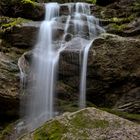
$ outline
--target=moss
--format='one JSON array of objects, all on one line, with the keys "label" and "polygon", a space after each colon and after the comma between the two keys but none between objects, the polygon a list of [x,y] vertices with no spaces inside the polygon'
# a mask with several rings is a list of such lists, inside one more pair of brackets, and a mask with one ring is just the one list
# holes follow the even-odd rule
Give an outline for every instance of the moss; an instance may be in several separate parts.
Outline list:
[{"label": "moss", "polygon": [[7,125],[4,130],[0,132],[0,140],[4,140],[6,138],[4,137],[8,137],[7,136],[12,134],[13,127],[10,123],[10,125]]},{"label": "moss", "polygon": [[127,25],[124,24],[120,25],[115,24],[111,24],[111,28],[113,28],[115,30],[122,31],[127,28]]},{"label": "moss", "polygon": [[31,0],[22,0],[21,3],[24,4],[28,4],[34,6],[36,6],[36,2],[35,2]]},{"label": "moss", "polygon": [[78,102],[74,101],[69,101],[58,99],[57,101],[58,105],[56,106],[58,106],[58,110],[61,112],[73,112],[78,110],[79,108],[78,106]]},{"label": "moss", "polygon": [[94,4],[96,4],[96,0],[86,0],[86,2]]},{"label": "moss", "polygon": [[127,23],[131,22],[135,17],[135,15],[131,15],[131,16],[123,18],[120,18],[114,17],[110,19],[109,20],[109,21],[120,25],[120,24]]},{"label": "moss", "polygon": [[67,128],[60,123],[60,122],[56,120],[54,121],[53,121],[49,123],[38,129],[37,129],[36,133],[35,131],[33,136],[34,140],[48,140],[46,139],[53,140],[57,140],[61,139],[63,132],[64,134],[67,130]]},{"label": "moss", "polygon": [[140,2],[135,2],[133,5],[133,11],[138,12],[140,11]]},{"label": "moss", "polygon": [[76,127],[79,128],[103,128],[101,129],[108,127],[109,126],[109,122],[105,120],[94,119],[90,119],[89,117],[84,114],[86,114],[85,111],[84,112],[80,112],[71,120],[71,124]]},{"label": "moss", "polygon": [[116,115],[123,118],[136,122],[140,123],[140,114],[131,114],[126,112],[122,112],[120,111],[114,110],[107,108],[100,108],[100,109],[108,112]]},{"label": "moss", "polygon": [[30,20],[25,19],[21,18],[13,18],[5,17],[1,17],[0,20],[1,21],[0,28],[0,32],[1,34],[6,32],[7,31],[11,31],[14,27],[19,26],[23,23],[30,21]]},{"label": "moss", "polygon": [[126,18],[117,18],[115,17],[110,20],[116,23],[126,23],[132,21],[134,18],[134,16],[132,15]]},{"label": "moss", "polygon": [[21,18],[15,18],[17,19],[12,19],[11,22],[7,23],[2,25],[2,29],[3,28],[13,27],[14,26],[22,23],[26,21],[25,20]]},{"label": "moss", "polygon": [[109,122],[105,120],[95,119],[89,118],[91,117],[86,114],[88,114],[88,110],[84,110],[83,112],[76,113],[76,115],[73,115],[69,117],[71,118],[67,118],[67,120],[64,125],[62,122],[60,122],[57,120],[50,121],[50,122],[46,124],[42,127],[36,130],[33,134],[33,139],[36,140],[59,140],[63,137],[64,139],[64,133],[67,138],[67,133],[70,134],[76,138],[80,138],[85,139],[88,137],[88,131],[85,130],[95,129],[107,129],[105,128],[109,127]]}]

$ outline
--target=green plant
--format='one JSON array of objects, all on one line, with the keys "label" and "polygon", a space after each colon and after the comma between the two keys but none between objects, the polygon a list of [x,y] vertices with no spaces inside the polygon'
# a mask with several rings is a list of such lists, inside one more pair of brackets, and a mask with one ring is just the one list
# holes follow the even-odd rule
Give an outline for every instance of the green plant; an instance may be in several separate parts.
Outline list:
[{"label": "green plant", "polygon": [[86,0],[86,2],[93,3],[91,4],[96,4],[96,0]]}]

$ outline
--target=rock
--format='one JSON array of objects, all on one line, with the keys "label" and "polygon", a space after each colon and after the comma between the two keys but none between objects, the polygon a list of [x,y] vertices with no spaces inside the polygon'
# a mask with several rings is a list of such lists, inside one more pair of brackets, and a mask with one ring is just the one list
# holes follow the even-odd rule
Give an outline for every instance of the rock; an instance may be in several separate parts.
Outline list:
[{"label": "rock", "polygon": [[[95,54],[92,58],[88,57],[91,65],[91,69],[93,70],[90,70],[90,66],[89,65],[88,72],[88,76],[87,78],[89,82],[87,85],[87,98],[90,99],[92,98],[96,103],[97,100],[98,104],[102,103],[101,104],[110,106],[115,105],[115,104],[122,96],[126,94],[133,89],[140,86],[139,84],[140,76],[140,68],[138,63],[140,59],[139,54],[140,45],[140,41],[136,39],[132,39],[122,38],[118,36],[103,35],[103,39],[98,40],[97,38],[93,44],[94,47],[92,47],[95,52],[96,56]],[[136,101],[139,100],[135,97],[136,98],[132,101]],[[136,113],[134,108],[133,112],[135,112]],[[91,91],[91,94],[88,95]],[[90,90],[90,86],[92,87]],[[90,80],[91,77],[91,82]],[[93,98],[91,97],[94,96]]]},{"label": "rock", "polygon": [[44,18],[45,10],[44,5],[39,3],[34,2],[30,0],[1,0],[0,5],[0,15],[12,17],[20,17],[29,19],[34,20],[42,20]]},{"label": "rock", "polygon": [[91,139],[95,140],[100,139],[107,139],[111,140],[116,139],[118,140],[127,139],[139,140],[140,126],[136,124],[125,119],[123,119],[117,116],[95,108],[88,108],[72,113],[66,113],[51,120],[42,125],[43,126],[39,128],[35,130],[35,131],[25,135],[20,140],[41,139],[65,139],[70,140],[87,139]]},{"label": "rock", "polygon": [[[135,23],[135,20],[130,23],[128,24],[117,25],[116,23],[110,24],[108,26],[107,25],[105,29],[109,32],[107,33],[111,33],[126,37],[135,37],[140,35],[139,32],[140,34],[140,26],[133,26],[133,23]],[[139,23],[137,20],[136,23]]]},{"label": "rock", "polygon": [[[118,101],[118,100],[132,90],[139,87],[140,75],[140,69],[139,65],[140,57],[139,53],[140,49],[140,41],[136,39],[126,38],[121,37],[109,34],[103,34],[102,36],[94,40],[93,45],[92,44],[89,54],[88,62],[87,81],[87,100],[90,101],[98,106],[109,106],[113,107]],[[60,60],[59,70],[60,80],[64,82],[64,83],[77,90],[77,95],[79,92],[80,70],[79,65],[80,67],[80,55],[82,61],[82,52],[79,52],[81,51],[77,49],[77,51],[73,49],[69,50],[68,48],[63,52],[61,53]],[[78,41],[73,42],[77,48],[80,43],[79,38]],[[132,102],[136,102],[140,99],[134,96]],[[138,109],[136,112],[135,108],[132,112],[138,113]],[[139,101],[137,106],[140,106]]]},{"label": "rock", "polygon": [[4,118],[6,121],[6,117],[8,120],[12,120],[13,118],[17,118],[18,115],[19,117],[19,102],[20,84],[20,77],[18,65],[17,66],[18,59],[23,52],[23,50],[21,49],[15,48],[17,47],[12,47],[7,43],[3,40],[0,40],[0,77],[0,117],[4,122]]},{"label": "rock", "polygon": [[116,109],[124,112],[136,113],[140,114],[140,87],[136,88],[131,90],[127,93],[123,95],[120,99],[120,100],[117,101],[116,105]]},{"label": "rock", "polygon": [[[131,36],[135,37],[140,38],[139,26],[140,10],[140,1],[136,0],[120,0],[116,1],[112,0],[110,1],[114,2],[104,7],[98,6],[99,5],[94,5],[91,10],[93,15],[94,15],[100,19],[100,21],[99,19],[101,25],[104,26],[104,27],[108,33],[116,34],[122,36],[133,37]],[[105,3],[104,0],[103,2]]]},{"label": "rock", "polygon": [[[140,105],[138,93],[136,92],[135,96],[128,96],[130,91],[136,88],[140,87],[139,83],[140,79],[140,69],[139,65],[140,57],[139,53],[140,45],[140,41],[137,39],[126,38],[110,34],[102,34],[101,36],[94,40],[89,52],[88,62],[87,77],[87,100],[98,106],[120,108],[120,106],[131,103],[132,106],[131,109],[124,108],[125,111],[132,113],[139,113],[139,109]],[[66,43],[66,49],[60,53],[59,68],[59,80],[57,86],[58,99],[67,100],[67,98],[72,101],[79,100],[78,98],[80,81],[80,76],[82,60],[82,56],[83,52],[81,48],[84,48],[88,42],[86,39],[79,38],[75,38],[70,41]],[[30,64],[31,54],[26,53],[25,58]],[[23,71],[29,71],[25,68],[23,67]],[[127,97],[131,98],[128,101]],[[31,81],[32,78],[29,76]]]},{"label": "rock", "polygon": [[[21,18],[12,18],[6,17],[2,17],[0,18],[1,22],[1,26],[0,31],[1,38],[5,40],[11,44],[12,46],[16,46],[24,48],[28,48],[34,46],[36,42],[37,38],[38,31],[40,26],[40,22],[33,22],[33,21]],[[30,32],[30,38],[28,35]]]},{"label": "rock", "polygon": [[[12,29],[13,30],[8,31],[10,30],[7,31],[7,29],[4,34],[3,33],[2,38],[9,42],[11,45],[20,47],[27,48],[34,46],[37,38],[38,29],[39,29],[40,22],[31,22],[27,21],[27,22],[15,25]],[[30,38],[28,35],[30,32]]]},{"label": "rock", "polygon": [[105,0],[107,1],[101,0],[96,0],[96,4],[101,6],[105,6],[110,4],[116,1],[117,0]]},{"label": "rock", "polygon": [[[10,20],[2,24],[0,32],[1,34],[1,38],[5,39],[8,42],[13,46],[16,46],[20,48],[29,48],[34,47],[37,41],[39,30],[41,22],[33,21],[28,20],[20,18],[16,19],[10,18],[8,20]],[[52,31],[56,33],[54,34],[53,35],[53,40],[56,41],[57,41],[62,38],[62,34],[64,30],[64,24],[57,24],[54,22]],[[8,19],[4,19],[7,17],[3,17],[3,19],[7,20]],[[30,32],[30,38],[28,35]],[[1,20],[4,22],[6,21]]]}]

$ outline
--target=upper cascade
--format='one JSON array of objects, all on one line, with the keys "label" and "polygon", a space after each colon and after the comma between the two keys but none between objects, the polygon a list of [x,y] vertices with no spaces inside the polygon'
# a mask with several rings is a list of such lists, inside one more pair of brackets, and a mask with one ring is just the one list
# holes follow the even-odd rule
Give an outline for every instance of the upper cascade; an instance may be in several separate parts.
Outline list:
[{"label": "upper cascade", "polygon": [[45,4],[45,19],[43,20],[49,21],[55,17],[59,16],[60,5],[57,3],[47,3],[49,4]]}]

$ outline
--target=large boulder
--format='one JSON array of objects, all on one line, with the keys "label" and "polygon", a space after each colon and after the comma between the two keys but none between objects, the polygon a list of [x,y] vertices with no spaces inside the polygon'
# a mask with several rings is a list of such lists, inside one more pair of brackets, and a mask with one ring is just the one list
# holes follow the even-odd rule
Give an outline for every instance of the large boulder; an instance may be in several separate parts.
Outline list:
[{"label": "large boulder", "polygon": [[115,115],[99,110],[95,108],[88,108],[72,113],[66,113],[51,120],[47,122],[33,132],[27,134],[21,138],[20,139],[20,140],[41,139],[63,139],[72,140],[91,139],[95,140],[102,139],[107,139],[112,140],[116,139],[119,140],[128,139],[139,140],[140,126],[127,120],[121,118]]}]

